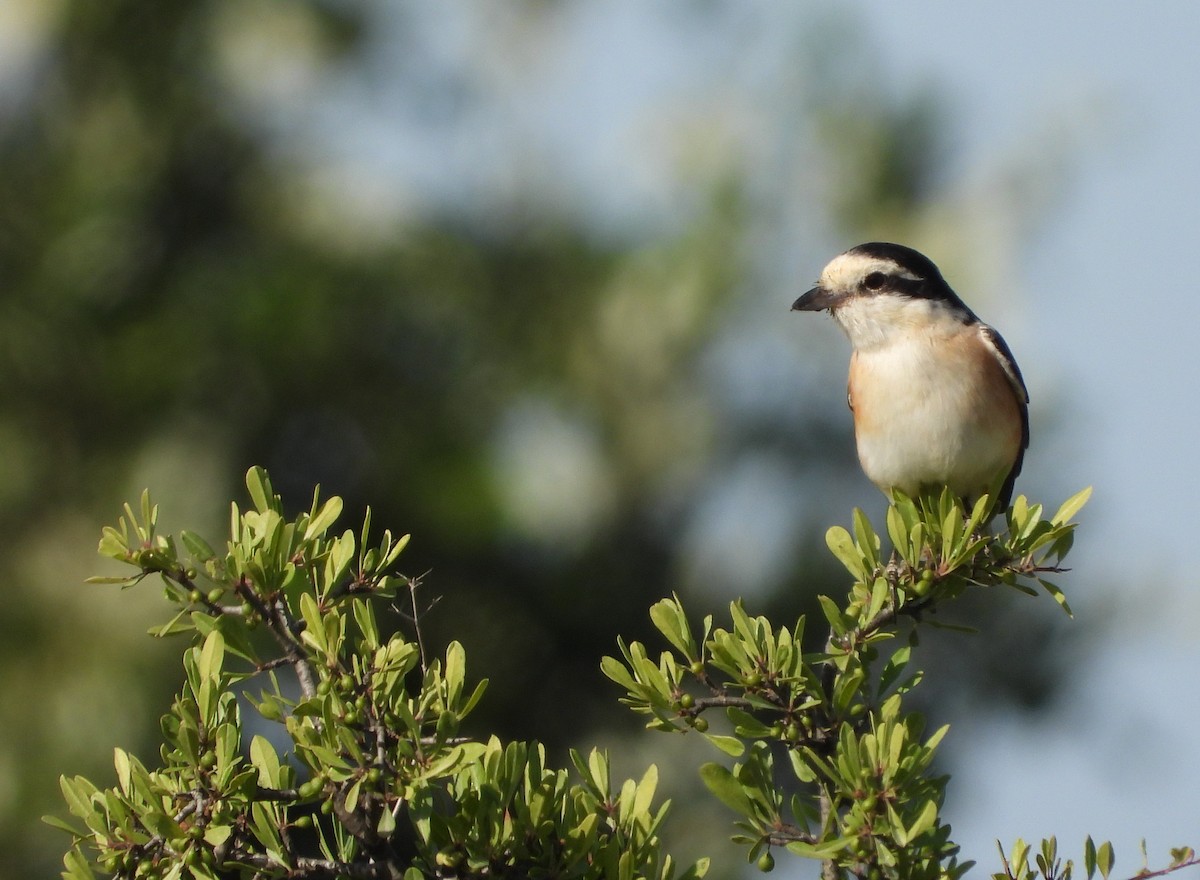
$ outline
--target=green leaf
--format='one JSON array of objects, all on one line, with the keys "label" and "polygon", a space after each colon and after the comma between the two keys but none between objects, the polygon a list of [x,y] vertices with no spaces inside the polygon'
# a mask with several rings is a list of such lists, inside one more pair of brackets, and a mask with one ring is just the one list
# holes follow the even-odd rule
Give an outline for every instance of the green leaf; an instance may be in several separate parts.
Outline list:
[{"label": "green leaf", "polygon": [[590,776],[594,785],[607,798],[610,791],[610,773],[607,753],[594,748],[589,754],[588,765]]},{"label": "green leaf", "polygon": [[1062,590],[1056,585],[1038,577],[1038,582],[1049,595],[1055,599],[1069,617],[1073,618],[1073,613]]},{"label": "green leaf", "polygon": [[801,841],[795,841],[787,844],[786,849],[798,855],[812,859],[821,860],[827,860],[835,856],[849,845],[855,838],[847,838],[843,837],[817,843],[809,843]]},{"label": "green leaf", "polygon": [[57,829],[64,831],[76,837],[83,837],[87,832],[79,828],[54,815],[43,815],[40,820],[46,824]]},{"label": "green leaf", "polygon": [[650,611],[651,620],[662,635],[678,650],[691,660],[697,652],[695,643],[682,608],[677,598],[673,600],[663,599],[651,606]]},{"label": "green leaf", "polygon": [[1086,838],[1084,850],[1084,865],[1088,880],[1094,876],[1097,864],[1097,853],[1095,843],[1090,835]]},{"label": "green leaf", "polygon": [[187,530],[183,530],[179,533],[184,546],[193,557],[200,561],[205,561],[214,557],[215,553],[211,547],[202,537],[197,534]]},{"label": "green leaf", "polygon": [[1052,524],[1059,525],[1067,523],[1090,499],[1093,489],[1089,486],[1065,501],[1051,519]]},{"label": "green leaf", "polygon": [[232,835],[232,827],[228,825],[209,824],[205,829],[203,838],[206,843],[212,846],[219,846],[227,840]]},{"label": "green leaf", "polygon": [[601,659],[600,669],[608,678],[627,690],[636,693],[638,689],[637,684],[624,663],[611,656],[606,656]]},{"label": "green leaf", "polygon": [[788,749],[788,756],[794,773],[799,781],[806,783],[814,782],[817,778],[817,772],[805,759],[806,757],[805,753],[794,749]]},{"label": "green leaf", "polygon": [[649,813],[658,783],[658,771],[656,765],[650,764],[641,780],[637,784],[633,807],[634,816],[641,816]]},{"label": "green leaf", "polygon": [[744,751],[744,744],[737,737],[704,733],[702,736],[720,750],[725,753],[733,757],[738,757],[742,755]]},{"label": "green leaf", "polygon": [[396,826],[395,817],[390,809],[382,809],[379,820],[377,824],[376,830],[379,835],[385,838],[389,837],[395,832]]},{"label": "green leaf", "polygon": [[937,805],[932,799],[925,803],[919,816],[906,831],[906,840],[901,845],[907,845],[935,826],[938,815]]},{"label": "green leaf", "polygon": [[280,773],[281,767],[278,756],[270,742],[261,735],[255,735],[251,742],[249,754],[252,765],[259,771],[259,784],[265,787],[276,788],[280,787]]},{"label": "green leaf", "polygon": [[361,634],[367,649],[373,651],[379,647],[379,633],[372,605],[370,602],[357,599],[352,602],[351,607],[356,624]]},{"label": "green leaf", "polygon": [[741,784],[725,766],[709,762],[700,767],[700,775],[703,782],[712,794],[725,805],[741,815],[750,816],[753,812],[752,802]]},{"label": "green leaf", "polygon": [[308,523],[303,538],[305,543],[323,535],[341,515],[343,507],[343,500],[337,496],[333,496],[328,500]]},{"label": "green leaf", "polygon": [[460,718],[464,717],[473,710],[487,690],[488,683],[488,679],[482,679],[476,685],[472,693],[463,704],[459,712]]},{"label": "green leaf", "polygon": [[343,808],[348,812],[353,812],[357,809],[359,800],[362,778],[360,778],[353,783],[345,793],[343,801]]},{"label": "green leaf", "polygon": [[63,862],[66,869],[63,874],[64,880],[95,880],[95,875],[82,853],[77,850],[71,850],[64,857]]},{"label": "green leaf", "polygon": [[911,656],[911,647],[905,646],[896,650],[891,656],[880,673],[879,692],[882,695],[892,686],[907,666]]},{"label": "green leaf", "polygon": [[886,523],[888,534],[893,546],[903,559],[911,564],[915,561],[912,557],[911,547],[908,537],[908,529],[902,516],[896,506],[892,505],[888,509],[886,516]]},{"label": "green leaf", "polygon": [[1110,842],[1106,841],[1098,848],[1096,855],[1097,864],[1102,876],[1106,880],[1110,876],[1115,860],[1115,856],[1113,848]]},{"label": "green leaf", "polygon": [[466,661],[465,650],[460,642],[452,641],[447,647],[443,679],[446,689],[446,699],[447,707],[456,711],[458,702],[464,686],[466,671]]},{"label": "green leaf", "polygon": [[849,532],[841,526],[831,526],[826,533],[826,544],[832,553],[857,580],[864,581],[867,575],[867,569],[862,556],[856,546]]},{"label": "green leaf", "polygon": [[214,683],[218,681],[223,667],[225,646],[224,639],[219,630],[213,630],[206,639],[200,653],[198,669],[202,681],[206,680]]},{"label": "green leaf", "polygon": [[838,674],[833,686],[833,700],[834,706],[843,711],[847,710],[856,697],[860,696],[860,690],[865,679],[865,671],[860,668],[850,668],[843,672]]},{"label": "green leaf", "polygon": [[390,533],[385,532],[384,544],[388,545],[391,542],[385,557],[381,560],[378,570],[382,571],[390,568],[410,541],[410,535],[406,534],[402,536],[394,542],[391,541]]},{"label": "green leaf", "polygon": [[880,542],[869,521],[861,509],[853,508],[853,521],[854,531],[857,541],[859,554],[865,563],[868,571],[874,571],[879,565],[878,551]]},{"label": "green leaf", "polygon": [[958,549],[959,542],[963,534],[964,519],[963,511],[954,505],[946,514],[941,524],[942,532],[942,558],[946,560],[952,559]]},{"label": "green leaf", "polygon": [[846,633],[850,627],[850,623],[846,621],[836,603],[828,597],[823,595],[818,595],[818,601],[822,608],[823,613],[835,634],[842,635]]},{"label": "green leaf", "polygon": [[329,653],[329,646],[326,636],[322,616],[316,600],[311,593],[305,592],[300,596],[300,611],[306,627],[301,635],[304,640],[312,645],[323,654]]},{"label": "green leaf", "polygon": [[891,586],[885,577],[878,577],[872,582],[870,603],[861,619],[865,622],[871,621],[880,612],[891,595]]},{"label": "green leaf", "polygon": [[272,509],[273,493],[269,477],[263,467],[255,466],[246,471],[246,485],[256,510],[260,512],[266,512]]},{"label": "green leaf", "polygon": [[129,755],[122,748],[114,748],[114,764],[120,789],[125,795],[129,795],[131,786],[131,767]]},{"label": "green leaf", "polygon": [[[1008,861],[1012,877],[1022,880],[1027,872],[1028,868],[1027,858],[1029,849],[1027,844],[1022,839],[1018,838],[1014,843]],[[1001,855],[1004,855],[1001,847]]]}]

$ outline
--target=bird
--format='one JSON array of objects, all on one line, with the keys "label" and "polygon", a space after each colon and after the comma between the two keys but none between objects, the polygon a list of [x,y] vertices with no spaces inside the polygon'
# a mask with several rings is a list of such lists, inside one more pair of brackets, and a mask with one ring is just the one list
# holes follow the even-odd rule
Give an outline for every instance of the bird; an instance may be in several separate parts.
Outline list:
[{"label": "bird", "polygon": [[851,342],[848,390],[858,457],[865,475],[892,500],[895,489],[912,498],[947,487],[970,506],[986,493],[993,500],[992,512],[1007,508],[1029,444],[1028,391],[1011,350],[997,331],[981,321],[950,287],[933,261],[913,248],[887,242],[866,242],[843,252],[825,266],[816,285],[793,302],[793,311],[828,311]]}]

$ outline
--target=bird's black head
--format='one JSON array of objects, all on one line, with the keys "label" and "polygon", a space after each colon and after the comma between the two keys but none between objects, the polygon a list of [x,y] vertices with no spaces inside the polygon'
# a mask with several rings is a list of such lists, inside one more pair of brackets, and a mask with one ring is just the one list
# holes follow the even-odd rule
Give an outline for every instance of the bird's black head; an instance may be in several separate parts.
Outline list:
[{"label": "bird's black head", "polygon": [[836,310],[852,297],[892,296],[940,301],[958,310],[970,312],[945,281],[937,267],[930,259],[912,248],[888,242],[868,242],[857,246],[839,255],[826,266],[816,287],[799,298],[792,309],[813,311],[824,309]]},{"label": "bird's black head", "polygon": [[874,271],[866,273],[862,280],[862,285],[867,291],[883,293],[896,293],[910,297],[930,299],[949,299],[958,304],[958,298],[945,281],[935,263],[917,250],[898,244],[887,242],[867,242],[851,249],[842,256],[848,257],[855,256],[893,265],[894,271],[883,265]]}]

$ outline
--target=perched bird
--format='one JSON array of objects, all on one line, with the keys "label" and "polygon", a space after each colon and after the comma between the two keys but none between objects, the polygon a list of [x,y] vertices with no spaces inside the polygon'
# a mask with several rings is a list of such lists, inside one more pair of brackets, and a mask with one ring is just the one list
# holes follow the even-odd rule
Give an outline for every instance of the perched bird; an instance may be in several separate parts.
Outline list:
[{"label": "perched bird", "polygon": [[1016,362],[1002,337],[973,313],[950,288],[933,262],[912,248],[890,243],[873,242],[860,245],[834,258],[822,271],[818,285],[797,299],[791,308],[801,311],[827,310],[848,336],[852,347],[848,386],[859,460],[866,476],[888,496],[894,488],[910,496],[947,486],[970,504],[986,493],[998,500],[1000,510],[1008,504],[1029,441],[1028,394]]}]

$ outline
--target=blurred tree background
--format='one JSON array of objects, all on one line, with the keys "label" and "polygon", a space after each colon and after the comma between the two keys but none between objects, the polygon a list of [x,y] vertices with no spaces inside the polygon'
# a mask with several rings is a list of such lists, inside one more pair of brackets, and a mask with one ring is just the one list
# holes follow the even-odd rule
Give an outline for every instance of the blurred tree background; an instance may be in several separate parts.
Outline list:
[{"label": "blurred tree background", "polygon": [[[114,744],[153,760],[159,716],[180,678],[176,648],[141,635],[165,610],[151,585],[122,596],[80,582],[100,568],[93,551],[100,528],[146,485],[162,504],[166,528],[195,527],[219,542],[246,467],[262,463],[294,507],[306,506],[314,483],[414,540],[402,563],[425,580],[431,638],[459,638],[492,687],[476,725],[553,745],[607,743],[630,773],[650,760],[685,765],[622,710],[596,667],[617,636],[648,637],[647,605],[672,591],[718,614],[732,597],[788,621],[841,581],[823,547],[822,532],[858,504],[877,515],[884,502],[857,472],[843,396],[846,347],[832,327],[789,320],[788,307],[833,253],[869,238],[899,239],[936,253],[974,303],[996,291],[1037,210],[1036,167],[1005,171],[967,188],[954,158],[950,103],[935,92],[898,93],[849,22],[798,13],[762,52],[762,22],[733,3],[590,6],[579,2],[432,6],[255,0],[7,0],[0,70],[0,512],[5,530],[0,757],[0,877],[46,876],[56,870],[66,841],[36,818],[59,808],[58,773],[107,778]],[[1023,626],[1001,627],[1013,643],[956,642],[953,650],[987,653],[936,677],[944,697],[1003,693],[1037,706],[1054,685],[1035,673],[1053,611],[1019,611]],[[692,769],[673,781],[685,848],[712,851],[709,817],[728,818],[700,795]]]}]

